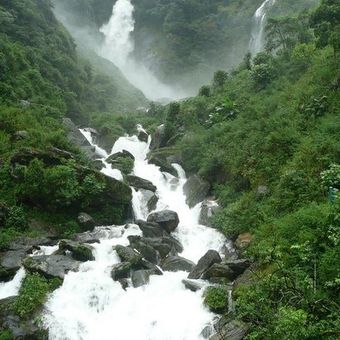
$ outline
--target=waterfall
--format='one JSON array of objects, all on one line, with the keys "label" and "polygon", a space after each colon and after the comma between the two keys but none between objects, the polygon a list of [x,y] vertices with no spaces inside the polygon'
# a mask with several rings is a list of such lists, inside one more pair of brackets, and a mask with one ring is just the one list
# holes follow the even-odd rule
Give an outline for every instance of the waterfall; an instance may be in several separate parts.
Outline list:
[{"label": "waterfall", "polygon": [[131,55],[134,50],[134,42],[132,36],[135,22],[133,17],[134,7],[130,0],[117,0],[114,5],[111,18],[108,23],[102,26],[99,31],[105,36],[104,42],[98,53],[103,57],[114,63],[123,73],[128,80],[135,86],[141,90],[148,99],[155,100],[159,100],[163,99],[174,100],[185,97],[182,90],[176,90],[160,82],[157,78],[144,64],[133,59]]},{"label": "waterfall", "polygon": [[250,52],[255,55],[260,52],[264,48],[265,38],[265,30],[266,18],[268,10],[275,4],[276,0],[265,0],[261,5],[256,11],[253,17],[253,27],[250,40],[249,47]]},{"label": "waterfall", "polygon": [[[140,340],[194,340],[203,339],[200,334],[206,325],[211,324],[215,317],[203,304],[203,289],[195,292],[185,289],[182,281],[189,273],[164,271],[162,276],[152,275],[149,284],[138,288],[129,287],[125,290],[109,276],[113,265],[121,261],[113,249],[113,245],[129,245],[129,235],[143,235],[138,225],[130,224],[126,226],[96,227],[101,242],[93,244],[95,261],[89,261],[82,264],[78,272],[71,272],[66,275],[62,286],[51,295],[46,305],[46,312],[43,317],[43,323],[49,330],[49,338],[55,340],[91,340],[95,339],[108,340],[114,339],[119,340],[133,339]],[[177,177],[161,172],[158,167],[147,162],[150,143],[140,142],[136,136],[126,136],[118,139],[112,149],[112,154],[124,150],[129,151],[135,158],[133,174],[153,182],[157,189],[156,193],[159,198],[156,210],[171,209],[178,213],[180,221],[178,228],[172,235],[182,243],[184,250],[180,255],[195,262],[210,249],[220,250],[226,241],[223,235],[214,229],[198,224],[200,204],[192,209],[186,204],[183,188],[187,176],[179,164],[173,164],[178,173]],[[145,218],[145,198],[134,190],[133,204],[135,213]],[[100,156],[105,165],[104,173],[110,176],[112,170],[110,165],[106,163],[104,157]],[[90,135],[82,131],[91,144],[95,145]],[[202,281],[205,288],[210,283]]]}]

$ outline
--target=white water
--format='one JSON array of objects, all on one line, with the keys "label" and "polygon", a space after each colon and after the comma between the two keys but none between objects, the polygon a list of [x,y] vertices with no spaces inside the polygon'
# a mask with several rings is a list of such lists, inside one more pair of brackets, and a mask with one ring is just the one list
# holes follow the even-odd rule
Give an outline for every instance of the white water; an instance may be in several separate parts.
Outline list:
[{"label": "white water", "polygon": [[100,55],[114,63],[124,74],[129,81],[143,92],[146,97],[152,100],[169,99],[173,100],[183,98],[183,91],[177,91],[159,81],[155,75],[144,65],[131,58],[131,54],[134,50],[134,43],[131,35],[134,30],[134,20],[133,16],[134,8],[130,0],[118,0],[113,7],[112,15],[108,23],[102,26],[100,30],[105,35],[105,40],[103,45],[99,52]]},{"label": "white water", "polygon": [[255,55],[263,50],[265,42],[265,30],[266,18],[268,10],[275,4],[276,0],[265,0],[261,5],[256,11],[253,18],[254,24],[252,32],[251,39],[249,45],[249,49],[252,54]]},{"label": "white water", "polygon": [[[187,290],[181,282],[189,274],[184,272],[166,272],[161,276],[152,276],[148,285],[137,288],[129,287],[125,292],[119,283],[113,281],[109,274],[113,265],[120,261],[112,246],[117,244],[128,245],[128,235],[142,235],[138,226],[131,224],[125,227],[98,228],[103,231],[100,244],[94,244],[95,261],[83,263],[78,273],[67,274],[62,287],[53,293],[46,306],[47,311],[44,317],[44,325],[49,328],[50,339],[61,340],[97,340],[190,340],[201,339],[200,333],[206,325],[212,322],[214,315],[205,308],[202,301],[203,290],[195,293]],[[181,241],[185,250],[180,255],[196,262],[209,249],[220,250],[225,242],[224,237],[215,230],[197,224],[201,205],[191,209],[186,205],[182,187],[186,180],[184,170],[178,165],[174,165],[179,174],[178,185],[173,184],[175,177],[161,172],[158,167],[147,163],[146,156],[149,150],[149,143],[140,142],[137,137],[121,137],[113,146],[112,153],[125,149],[135,156],[134,174],[152,181],[156,185],[159,198],[157,210],[168,208],[176,211],[180,219],[178,230],[172,235]],[[143,196],[134,190],[134,213],[146,219]],[[92,139],[88,136],[91,143]]]}]

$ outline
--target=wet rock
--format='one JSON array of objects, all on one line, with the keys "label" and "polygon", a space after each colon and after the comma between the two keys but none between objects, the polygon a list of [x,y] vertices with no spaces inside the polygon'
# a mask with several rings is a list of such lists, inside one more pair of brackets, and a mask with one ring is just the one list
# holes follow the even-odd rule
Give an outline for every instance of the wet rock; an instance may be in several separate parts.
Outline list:
[{"label": "wet rock", "polygon": [[17,141],[29,139],[29,133],[27,131],[21,130],[23,131],[18,131],[14,133],[14,137]]},{"label": "wet rock", "polygon": [[201,178],[197,175],[193,175],[188,179],[183,188],[184,192],[186,196],[186,201],[188,205],[192,208],[200,202],[204,200],[209,192],[210,188],[210,184],[206,181]]},{"label": "wet rock", "polygon": [[112,155],[107,158],[106,161],[107,163],[111,164],[112,168],[120,170],[123,174],[129,174],[132,172],[134,165],[134,161],[135,159],[133,155],[129,152],[125,150],[121,151],[123,152],[119,152]]},{"label": "wet rock", "polygon": [[142,255],[138,253],[134,250],[132,248],[119,245],[118,245],[114,247],[114,249],[117,253],[122,262],[128,262],[132,265],[136,265],[140,264],[142,259]]},{"label": "wet rock", "polygon": [[25,250],[27,254],[32,252],[32,250],[36,249],[40,246],[52,246],[56,245],[58,241],[56,238],[48,237],[41,237],[35,238],[25,237],[21,237],[16,239],[12,242],[11,243],[9,247],[10,250]]},{"label": "wet rock", "polygon": [[49,279],[52,278],[59,278],[63,280],[66,274],[70,271],[78,271],[80,263],[68,256],[62,255],[51,255],[49,256],[44,255],[40,256],[36,256],[27,258],[22,262],[26,270],[32,273],[36,272],[40,274]]},{"label": "wet rock", "polygon": [[239,320],[233,319],[231,317],[225,316],[227,317],[222,317],[215,325],[214,327],[216,332],[217,333],[210,337],[210,340],[219,340],[223,339],[240,340],[244,338],[247,334],[248,333],[250,328],[249,325]]},{"label": "wet rock", "polygon": [[88,261],[94,261],[95,259],[92,253],[93,247],[68,240],[61,240],[59,244],[59,249],[63,251],[67,250],[70,251],[72,256],[75,260],[83,262]]},{"label": "wet rock", "polygon": [[202,331],[200,335],[205,339],[209,339],[209,337],[215,333],[215,331],[213,325],[207,325]]},{"label": "wet rock", "polygon": [[142,231],[143,232],[143,236],[146,237],[152,238],[153,237],[162,237],[165,233],[164,229],[158,224],[156,223],[150,222],[146,222],[141,220],[137,220],[136,223]]},{"label": "wet rock", "polygon": [[121,286],[125,291],[129,286],[129,280],[127,278],[123,278],[123,279],[116,280],[121,284]]},{"label": "wet rock", "polygon": [[7,282],[12,280],[16,273],[18,269],[19,268],[7,268],[0,265],[0,282]]},{"label": "wet rock", "polygon": [[196,266],[194,268],[190,273],[188,277],[190,279],[199,279],[213,264],[222,262],[222,260],[218,252],[214,250],[209,250],[198,262]]},{"label": "wet rock", "polygon": [[147,221],[150,222],[158,223],[166,232],[170,233],[176,230],[177,227],[179,223],[179,218],[177,213],[173,211],[169,210],[162,210],[164,211],[160,211],[152,213],[148,216]]},{"label": "wet rock", "polygon": [[184,284],[185,288],[190,290],[194,292],[195,292],[203,288],[203,284],[200,283],[196,281],[183,279],[182,282]]},{"label": "wet rock", "polygon": [[147,203],[148,212],[150,212],[156,209],[159,198],[158,197],[154,192],[147,190],[141,190],[142,193],[144,198]]},{"label": "wet rock", "polygon": [[238,276],[236,280],[235,279],[233,287],[234,291],[235,291],[241,286],[249,286],[253,284],[254,282],[254,273],[256,270],[256,266],[254,263],[250,268],[246,269],[242,274]]},{"label": "wet rock", "polygon": [[147,270],[140,270],[133,272],[131,276],[132,283],[134,288],[137,288],[145,285],[149,283],[150,277],[152,273],[151,271]]},{"label": "wet rock", "polygon": [[236,260],[230,260],[223,263],[228,266],[235,274],[237,276],[241,275],[242,274],[246,271],[245,270],[249,268],[251,264],[251,261],[248,259],[240,259]]},{"label": "wet rock", "polygon": [[94,219],[88,214],[83,212],[79,214],[77,218],[77,221],[82,230],[87,231],[87,230],[91,230],[95,227],[95,223]]},{"label": "wet rock", "polygon": [[138,251],[143,257],[144,258],[154,264],[158,265],[160,261],[160,255],[158,251],[148,244],[142,241],[141,237],[139,240],[135,240],[131,242],[130,243],[131,247]]},{"label": "wet rock", "polygon": [[98,171],[101,171],[105,166],[103,162],[101,161],[103,160],[98,159],[97,160],[93,160],[92,164],[94,169]]},{"label": "wet rock", "polygon": [[147,143],[148,141],[148,137],[149,137],[147,133],[144,130],[140,129],[138,133],[138,136],[137,136],[140,141],[143,142]]},{"label": "wet rock", "polygon": [[155,185],[151,184],[153,183],[149,181],[141,178],[137,176],[129,175],[125,177],[125,178],[128,184],[138,190],[139,189],[150,190],[148,191],[156,192],[157,189]]},{"label": "wet rock", "polygon": [[[202,275],[202,279],[209,280],[210,282],[217,283],[228,282],[233,281],[236,277],[235,273],[226,265],[217,263],[215,263]],[[224,280],[219,280],[222,279]]]},{"label": "wet rock", "polygon": [[151,270],[149,271],[153,274],[151,275],[163,275],[163,273],[161,269],[156,265],[152,263],[151,262],[144,259],[142,259],[140,268],[136,268],[138,269],[142,269]]},{"label": "wet rock", "polygon": [[159,148],[163,146],[165,146],[166,141],[165,140],[165,127],[166,126],[162,125],[158,127],[155,132],[152,136],[152,140],[150,146],[150,150],[154,150]]},{"label": "wet rock", "polygon": [[252,240],[252,235],[249,233],[243,233],[238,236],[235,242],[235,246],[237,249],[242,251],[246,249],[250,244]]},{"label": "wet rock", "polygon": [[196,265],[191,261],[182,257],[176,256],[169,256],[162,262],[161,266],[163,270],[168,271],[176,272],[179,271],[183,271],[190,272],[193,268]]},{"label": "wet rock", "polygon": [[148,154],[148,162],[155,165],[159,167],[162,172],[165,172],[170,174],[174,176],[177,176],[177,172],[175,168],[173,167],[169,161],[169,154],[170,154],[175,151],[171,149],[159,149]]},{"label": "wet rock", "polygon": [[132,266],[130,262],[122,262],[113,266],[111,272],[111,276],[114,281],[117,281],[128,278],[130,275],[130,271],[131,273]]},{"label": "wet rock", "polygon": [[208,200],[204,200],[202,203],[200,215],[199,219],[199,223],[206,226],[210,227],[214,227],[212,220],[213,216],[221,209],[219,205],[214,201]]},{"label": "wet rock", "polygon": [[22,263],[23,260],[28,256],[28,252],[27,248],[25,249],[15,250],[11,250],[4,253],[1,257],[0,266],[9,272],[14,272],[14,273],[21,267]]}]

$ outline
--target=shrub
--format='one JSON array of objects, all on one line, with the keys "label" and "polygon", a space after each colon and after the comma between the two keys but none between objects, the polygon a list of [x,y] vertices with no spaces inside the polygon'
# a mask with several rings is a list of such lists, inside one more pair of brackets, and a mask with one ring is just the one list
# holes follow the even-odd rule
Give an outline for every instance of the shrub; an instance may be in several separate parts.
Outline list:
[{"label": "shrub", "polygon": [[204,293],[204,302],[207,307],[212,311],[218,313],[222,313],[227,311],[228,309],[228,292],[226,288],[222,287],[208,287]]}]

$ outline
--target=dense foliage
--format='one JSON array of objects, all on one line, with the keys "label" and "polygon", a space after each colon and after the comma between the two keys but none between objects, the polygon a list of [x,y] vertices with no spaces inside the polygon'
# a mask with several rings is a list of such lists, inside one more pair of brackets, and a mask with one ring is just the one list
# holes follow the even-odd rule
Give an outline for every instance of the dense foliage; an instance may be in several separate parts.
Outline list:
[{"label": "dense foliage", "polygon": [[182,150],[184,166],[190,173],[197,173],[213,183],[213,192],[223,207],[213,223],[228,236],[235,239],[240,233],[251,232],[254,240],[244,256],[252,256],[259,266],[254,275],[255,284],[239,286],[235,292],[237,317],[253,324],[249,339],[284,339],[334,339],[340,336],[339,314],[340,250],[339,241],[340,229],[339,174],[340,152],[340,119],[339,102],[340,66],[338,56],[338,30],[340,11],[339,3],[331,0],[324,0],[319,8],[312,15],[302,14],[298,17],[270,19],[267,26],[267,50],[255,56],[246,55],[242,64],[228,74],[222,71],[216,72],[212,85],[202,87],[198,97],[169,106],[166,122],[166,131],[176,132],[176,138],[170,133],[167,146],[175,145]]}]

